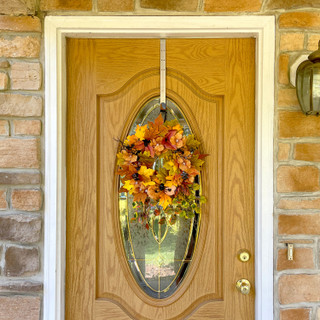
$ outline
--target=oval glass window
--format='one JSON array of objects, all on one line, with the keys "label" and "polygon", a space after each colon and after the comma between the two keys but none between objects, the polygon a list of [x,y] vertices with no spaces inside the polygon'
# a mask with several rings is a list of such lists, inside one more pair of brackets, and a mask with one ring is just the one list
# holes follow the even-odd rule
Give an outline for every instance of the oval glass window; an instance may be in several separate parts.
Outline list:
[{"label": "oval glass window", "polygon": [[[128,263],[132,273],[136,281],[145,293],[154,298],[159,299],[167,298],[172,295],[183,281],[190,265],[196,245],[200,223],[200,214],[195,212],[192,217],[176,215],[174,223],[168,219],[166,214],[161,210],[155,214],[155,210],[148,218],[148,226],[137,221],[136,204],[131,193],[119,193],[119,209],[120,221],[123,243]],[[160,108],[158,98],[151,100],[144,105],[135,119],[129,131],[128,135],[134,135],[138,125],[143,126],[149,122],[153,122],[159,115]],[[165,118],[170,121],[176,119],[182,127],[185,135],[191,135],[192,131],[187,121],[179,107],[172,101],[168,99]],[[161,162],[156,161],[154,167],[161,168]],[[198,175],[195,180],[198,185],[200,178]]]}]

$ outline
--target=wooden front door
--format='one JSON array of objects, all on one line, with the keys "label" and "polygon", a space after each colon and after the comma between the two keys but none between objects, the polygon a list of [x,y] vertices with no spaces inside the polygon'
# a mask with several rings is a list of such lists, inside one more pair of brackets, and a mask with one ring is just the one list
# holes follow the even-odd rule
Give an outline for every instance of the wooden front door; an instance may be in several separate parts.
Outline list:
[{"label": "wooden front door", "polygon": [[[197,319],[254,320],[254,203],[255,61],[255,39],[167,39],[167,94],[183,111],[195,134],[202,143],[204,152],[208,154],[202,177],[202,193],[209,199],[202,209],[200,229],[194,256],[184,279],[178,289],[168,298],[156,299],[146,295],[136,283],[126,260],[121,237],[118,204],[118,178],[115,173],[118,144],[114,139],[123,139],[138,111],[146,102],[159,95],[159,75],[160,39],[67,39],[67,83],[68,97],[67,120],[67,188],[66,320],[118,319]],[[236,289],[236,282],[243,277],[251,282],[251,291],[247,296]],[[252,254],[248,262],[241,262],[238,256],[241,249],[246,249]]]}]

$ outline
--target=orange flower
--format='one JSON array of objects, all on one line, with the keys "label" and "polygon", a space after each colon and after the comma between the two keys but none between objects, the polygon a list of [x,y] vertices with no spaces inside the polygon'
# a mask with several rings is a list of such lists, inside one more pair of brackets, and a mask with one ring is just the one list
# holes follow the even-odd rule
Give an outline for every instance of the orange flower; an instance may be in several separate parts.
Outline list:
[{"label": "orange flower", "polygon": [[171,136],[170,141],[171,144],[176,147],[176,149],[182,148],[185,144],[186,139],[183,136],[181,132],[177,132],[175,135]]},{"label": "orange flower", "polygon": [[151,186],[147,189],[147,193],[150,198],[157,201],[157,199],[158,201],[160,196],[159,192],[159,188],[158,185],[153,185],[155,186]]},{"label": "orange flower", "polygon": [[136,162],[138,158],[136,157],[138,156],[130,152],[125,151],[127,150],[122,150],[121,153],[124,160],[131,163]]},{"label": "orange flower", "polygon": [[162,137],[158,137],[158,138],[152,140],[152,145],[154,149],[156,155],[158,156],[162,154],[165,148],[163,144],[162,143],[163,138]]},{"label": "orange flower", "polygon": [[180,170],[184,171],[188,171],[191,167],[191,163],[188,159],[181,157],[180,156],[177,160],[178,164]]},{"label": "orange flower", "polygon": [[173,196],[175,194],[176,188],[175,186],[170,186],[172,187],[167,187],[165,190],[166,195],[171,196]]}]

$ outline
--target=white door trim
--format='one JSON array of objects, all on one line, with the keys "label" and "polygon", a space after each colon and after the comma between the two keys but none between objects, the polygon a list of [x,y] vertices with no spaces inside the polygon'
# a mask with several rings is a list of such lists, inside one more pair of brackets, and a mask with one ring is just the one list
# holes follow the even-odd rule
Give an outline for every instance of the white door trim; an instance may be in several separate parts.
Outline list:
[{"label": "white door trim", "polygon": [[50,16],[45,18],[45,166],[45,203],[44,226],[44,293],[43,314],[44,320],[64,320],[65,253],[66,179],[65,141],[66,135],[65,125],[66,111],[66,78],[65,41],[66,37],[101,38],[137,38],[184,37],[215,38],[256,37],[256,124],[255,187],[255,266],[256,320],[273,320],[273,133],[274,109],[275,18],[272,16],[134,16]]}]

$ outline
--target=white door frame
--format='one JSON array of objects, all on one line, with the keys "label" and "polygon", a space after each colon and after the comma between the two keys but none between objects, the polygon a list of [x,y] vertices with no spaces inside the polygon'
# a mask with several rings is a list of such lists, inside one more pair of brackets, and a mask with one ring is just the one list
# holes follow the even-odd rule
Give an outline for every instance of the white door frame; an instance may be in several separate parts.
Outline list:
[{"label": "white door frame", "polygon": [[64,320],[65,263],[66,197],[66,161],[65,156],[66,126],[66,61],[65,57],[66,37],[85,38],[186,38],[256,38],[256,79],[255,184],[255,292],[256,296],[255,313],[255,320],[273,320],[273,133],[274,111],[274,73],[275,51],[275,18],[271,16],[128,16],[50,16],[45,18],[45,161],[45,202],[44,225],[44,293],[43,314],[44,320]]}]

